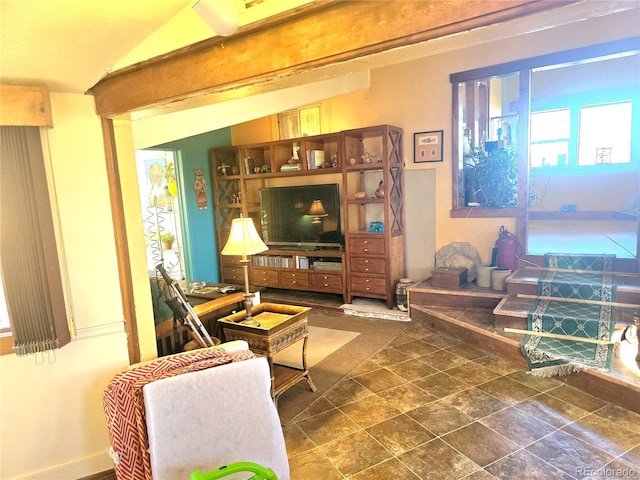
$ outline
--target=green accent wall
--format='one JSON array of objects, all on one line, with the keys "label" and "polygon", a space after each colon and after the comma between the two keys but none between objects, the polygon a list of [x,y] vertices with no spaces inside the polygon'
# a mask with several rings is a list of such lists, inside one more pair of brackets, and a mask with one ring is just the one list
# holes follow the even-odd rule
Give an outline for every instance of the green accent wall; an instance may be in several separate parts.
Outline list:
[{"label": "green accent wall", "polygon": [[[187,279],[211,282],[220,282],[218,255],[218,248],[215,231],[212,177],[209,158],[209,149],[231,145],[231,128],[225,128],[152,147],[160,149],[177,151],[176,168],[178,187],[178,198],[183,235],[182,241],[185,267]],[[202,209],[198,206],[194,189],[195,169],[203,169],[203,177],[206,187],[206,208]]]}]

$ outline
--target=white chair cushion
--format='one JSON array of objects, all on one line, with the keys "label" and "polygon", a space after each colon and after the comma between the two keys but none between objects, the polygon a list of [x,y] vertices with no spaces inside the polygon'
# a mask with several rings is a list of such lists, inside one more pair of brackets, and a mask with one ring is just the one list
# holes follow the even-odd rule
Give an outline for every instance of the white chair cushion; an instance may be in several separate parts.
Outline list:
[{"label": "white chair cushion", "polygon": [[266,358],[260,357],[155,381],[144,386],[143,391],[153,480],[174,480],[180,478],[189,478],[191,472],[197,469],[206,472],[227,464],[243,461],[254,462],[272,469],[280,480],[289,480],[290,476],[285,444],[280,420],[270,394],[270,373]]}]

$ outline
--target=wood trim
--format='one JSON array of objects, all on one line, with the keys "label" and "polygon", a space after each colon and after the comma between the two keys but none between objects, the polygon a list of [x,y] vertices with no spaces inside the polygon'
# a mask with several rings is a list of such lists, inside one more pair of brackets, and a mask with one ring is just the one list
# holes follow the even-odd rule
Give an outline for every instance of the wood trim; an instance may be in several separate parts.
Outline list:
[{"label": "wood trim", "polygon": [[125,323],[124,327],[128,338],[128,348],[130,365],[141,361],[137,323],[131,267],[131,262],[128,247],[123,198],[120,179],[114,129],[112,120],[103,118],[101,122],[103,136],[107,175],[109,187],[110,200],[113,220],[114,233],[123,311]]},{"label": "wood trim", "polygon": [[638,52],[640,37],[629,38],[557,52],[518,60],[501,64],[488,66],[462,72],[458,72],[450,75],[450,82],[459,83],[488,78],[497,75],[503,75],[520,71],[527,71],[534,68],[585,61],[594,58],[618,54],[622,52]]},{"label": "wood trim", "polygon": [[506,218],[523,217],[526,211],[524,207],[512,208],[497,208],[475,207],[461,207],[463,208],[452,209],[450,214],[452,218]]},{"label": "wood trim", "polygon": [[117,477],[115,473],[115,469],[111,469],[107,470],[83,477],[78,480],[117,480]]},{"label": "wood trim", "polygon": [[20,126],[53,127],[52,113],[48,87],[4,85],[0,85],[0,124],[4,126]]},{"label": "wood trim", "polygon": [[573,212],[553,211],[529,211],[529,220],[560,220],[564,221],[569,220],[612,220],[637,221],[637,217],[632,215],[614,211],[579,211],[581,210]]},{"label": "wood trim", "polygon": [[13,336],[10,331],[7,332],[3,331],[0,335],[0,355],[10,354],[14,353],[14,341]]},{"label": "wood trim", "polygon": [[457,2],[413,2],[377,1],[374,9],[368,1],[346,1],[317,2],[314,7],[273,23],[265,23],[256,28],[242,31],[229,38],[215,37],[108,75],[88,91],[95,96],[97,113],[103,117],[158,107],[165,104],[251,86],[254,91],[277,79],[305,71],[347,62],[358,58],[497,23],[565,6],[582,0],[468,0],[462,9]]}]

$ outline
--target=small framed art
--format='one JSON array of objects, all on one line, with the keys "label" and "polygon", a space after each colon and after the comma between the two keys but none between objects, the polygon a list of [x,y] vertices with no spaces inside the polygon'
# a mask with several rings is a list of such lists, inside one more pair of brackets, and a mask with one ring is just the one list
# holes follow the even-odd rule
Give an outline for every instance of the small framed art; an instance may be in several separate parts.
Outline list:
[{"label": "small framed art", "polygon": [[443,161],[443,130],[438,131],[420,132],[414,134],[414,163],[431,162],[439,162]]}]

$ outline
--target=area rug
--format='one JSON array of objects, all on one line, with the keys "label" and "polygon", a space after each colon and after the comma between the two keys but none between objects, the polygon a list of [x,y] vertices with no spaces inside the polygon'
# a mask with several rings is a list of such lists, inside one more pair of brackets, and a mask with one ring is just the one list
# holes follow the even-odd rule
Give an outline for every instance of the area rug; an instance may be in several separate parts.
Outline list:
[{"label": "area rug", "polygon": [[411,320],[408,313],[395,309],[389,309],[384,301],[376,299],[362,298],[354,298],[351,304],[344,304],[340,307],[346,314],[370,318],[377,318],[389,320],[406,322]]},{"label": "area rug", "polygon": [[[527,330],[532,333],[526,336],[521,344],[521,350],[528,362],[532,374],[547,377],[558,375],[565,375],[593,368],[608,371],[610,366],[613,347],[612,337],[615,324],[615,307],[610,304],[615,301],[616,286],[614,276],[609,274],[599,274],[550,271],[539,282],[538,292],[541,298],[537,300],[528,315]],[[602,270],[608,267],[609,256],[598,257],[594,255],[589,255],[582,258],[573,254],[564,260],[560,254],[547,255],[547,268],[551,265],[564,267],[577,266],[582,270],[589,266]]]},{"label": "area rug", "polygon": [[[359,332],[346,331],[314,326],[309,326],[309,333],[307,341],[306,357],[308,368],[313,366],[347,344],[359,335]],[[302,368],[302,350],[303,342],[297,342],[274,355],[274,362],[281,365],[289,366],[295,368]]]}]

